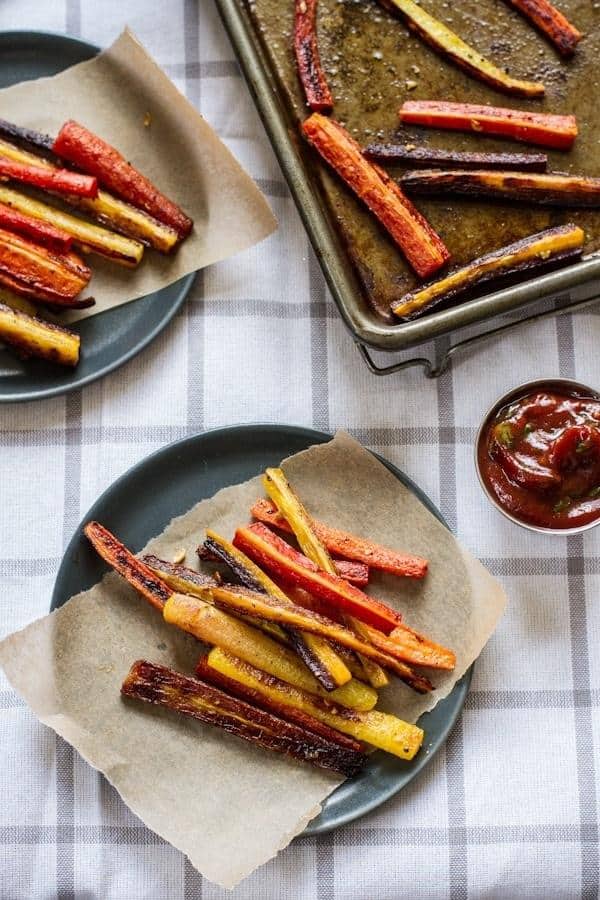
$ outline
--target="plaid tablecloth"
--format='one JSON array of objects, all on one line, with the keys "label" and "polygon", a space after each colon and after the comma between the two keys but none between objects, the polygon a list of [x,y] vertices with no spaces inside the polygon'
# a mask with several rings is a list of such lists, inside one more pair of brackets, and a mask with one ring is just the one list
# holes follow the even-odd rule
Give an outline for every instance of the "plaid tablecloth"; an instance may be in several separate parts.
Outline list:
[{"label": "plaid tablecloth", "polygon": [[[549,540],[513,527],[490,507],[477,485],[472,458],[474,432],[484,410],[503,391],[534,376],[563,374],[600,387],[600,320],[590,312],[530,326],[462,357],[439,381],[427,381],[415,370],[381,380],[367,372],[335,310],[211,0],[51,0],[1,0],[0,28],[64,31],[104,46],[128,23],[178,85],[200,109],[268,196],[281,225],[278,232],[258,247],[199,275],[189,302],[166,331],[147,351],[115,374],[67,398],[0,409],[0,631],[5,634],[46,613],[61,554],[82,515],[105,487],[133,464],[169,441],[221,425],[253,421],[297,423],[328,430],[341,426],[408,472],[440,507],[460,539],[503,581],[511,599],[509,610],[478,664],[464,713],[446,746],[420,777],[397,798],[357,823],[320,838],[301,838],[236,889],[234,897],[258,900],[398,900],[402,898],[590,898],[599,896],[597,749],[600,745],[600,529],[581,537]],[[140,824],[106,782],[48,729],[40,726],[3,680],[0,684],[0,896],[6,900],[37,898],[213,900],[228,894],[203,881],[181,855]]]}]

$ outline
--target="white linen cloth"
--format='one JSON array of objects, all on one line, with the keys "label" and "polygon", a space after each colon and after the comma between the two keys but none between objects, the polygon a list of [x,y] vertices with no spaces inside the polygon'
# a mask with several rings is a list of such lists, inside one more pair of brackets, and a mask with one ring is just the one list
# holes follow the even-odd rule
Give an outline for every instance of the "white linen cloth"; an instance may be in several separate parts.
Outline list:
[{"label": "white linen cloth", "polygon": [[299,839],[230,894],[204,881],[180,855],[141,825],[102,778],[30,714],[3,679],[0,683],[0,896],[6,900],[33,898],[214,900],[232,895],[237,900],[385,900],[597,897],[599,884],[598,823],[600,719],[600,528],[581,537],[547,538],[516,528],[492,509],[479,488],[473,464],[473,438],[484,411],[502,392],[529,378],[562,374],[600,388],[600,318],[592,311],[528,326],[460,357],[439,381],[427,381],[418,369],[381,379],[368,373],[333,305],[211,0],[51,0],[2,0],[0,28],[65,32],[106,47],[127,24],[203,114],[266,194],[281,225],[277,233],[253,249],[201,273],[186,305],[158,340],[124,368],[79,393],[44,402],[0,407],[0,634],[7,633],[46,613],[62,552],[82,516],[101,491],[134,463],[172,440],[220,425],[258,421],[301,424],[331,431],[340,426],[405,470],[437,503],[457,535],[504,583],[512,603],[478,664],[465,711],[446,746],[412,785],[376,812],[327,836]]}]

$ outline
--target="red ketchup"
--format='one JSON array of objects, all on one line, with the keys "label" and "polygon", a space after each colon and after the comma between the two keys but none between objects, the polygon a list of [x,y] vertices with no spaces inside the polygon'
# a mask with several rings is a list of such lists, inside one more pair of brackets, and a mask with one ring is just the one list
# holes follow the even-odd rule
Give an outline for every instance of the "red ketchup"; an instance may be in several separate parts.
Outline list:
[{"label": "red ketchup", "polygon": [[477,452],[480,471],[485,484],[502,508],[522,522],[549,529],[572,528],[588,524],[600,518],[600,398],[540,389],[503,407],[488,423],[481,434]]}]

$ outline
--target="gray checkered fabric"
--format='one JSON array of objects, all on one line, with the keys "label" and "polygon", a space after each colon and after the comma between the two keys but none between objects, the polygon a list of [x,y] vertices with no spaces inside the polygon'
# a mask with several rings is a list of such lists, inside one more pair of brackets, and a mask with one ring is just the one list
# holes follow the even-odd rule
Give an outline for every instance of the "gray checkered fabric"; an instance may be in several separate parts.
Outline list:
[{"label": "gray checkered fabric", "polygon": [[[239,900],[361,900],[597,897],[599,880],[597,759],[600,739],[600,529],[581,537],[548,539],[516,529],[488,505],[477,484],[473,464],[473,435],[485,409],[504,390],[536,376],[563,374],[600,387],[599,320],[591,311],[525,328],[461,357],[439,381],[426,381],[416,369],[382,380],[368,374],[335,310],[211,0],[1,0],[0,28],[63,31],[106,46],[127,22],[176,83],[198,107],[265,192],[279,220],[279,231],[259,246],[200,274],[187,304],[159,340],[126,367],[80,393],[42,403],[0,408],[1,478],[0,529],[1,631],[4,635],[45,614],[61,555],[81,516],[104,489],[133,464],[170,441],[217,426],[256,421],[296,423],[328,430],[341,426],[408,472],[440,507],[458,536],[504,583],[512,603],[478,664],[465,711],[446,746],[415,783],[378,811],[327,836],[300,839],[234,891]],[[180,854],[139,823],[108,784],[51,731],[39,725],[4,681],[0,682],[0,896],[6,900],[37,898],[213,900],[230,895],[203,880]]]}]

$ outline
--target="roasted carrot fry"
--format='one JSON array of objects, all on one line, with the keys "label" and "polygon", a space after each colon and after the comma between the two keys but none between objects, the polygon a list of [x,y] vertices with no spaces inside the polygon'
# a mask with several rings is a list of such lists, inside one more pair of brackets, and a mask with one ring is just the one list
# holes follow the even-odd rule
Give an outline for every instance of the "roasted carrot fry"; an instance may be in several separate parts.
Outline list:
[{"label": "roasted carrot fry", "polygon": [[[205,603],[200,608],[192,603],[189,615],[193,616],[197,635],[200,628],[204,642],[218,647],[273,675],[302,689],[345,706],[363,711],[371,709],[377,704],[377,694],[371,687],[354,678],[332,691],[324,689],[294,651],[258,629],[258,619],[251,624]],[[186,614],[180,603],[178,615]]]},{"label": "roasted carrot fry", "polygon": [[289,483],[281,468],[267,468],[262,478],[263,487],[283,518],[287,521],[298,542],[303,553],[313,564],[315,570],[320,569],[333,575],[336,574],[330,554],[314,531],[310,517],[300,499]]},{"label": "roasted carrot fry", "polygon": [[302,83],[308,105],[312,110],[325,113],[331,112],[333,108],[333,99],[324,74],[320,60],[318,45],[316,20],[318,0],[295,0],[294,47],[299,76]]},{"label": "roasted carrot fry", "polygon": [[410,194],[429,195],[455,195],[473,197],[481,197],[548,206],[600,208],[600,178],[554,174],[527,174],[514,172],[421,170],[403,174],[401,184]]},{"label": "roasted carrot fry", "polygon": [[[298,606],[284,604],[274,598],[231,585],[220,585],[204,589],[207,601],[235,615],[243,615],[274,622],[283,626],[319,635],[374,660],[387,670],[391,671],[420,694],[431,690],[432,686],[428,679],[414,671],[397,657],[404,655],[404,651],[390,642],[389,651],[383,651],[363,641],[347,628],[329,619]],[[199,607],[194,598],[179,594],[173,594],[165,606],[164,611],[165,620],[197,636],[196,612]]]},{"label": "roasted carrot fry", "polygon": [[[171,577],[185,590],[193,590],[194,597],[174,594],[165,580],[157,574],[152,566],[134,556],[117,538],[97,522],[89,522],[85,528],[85,534],[101,557],[123,577],[155,608],[162,610],[171,595],[180,599],[172,605],[174,612],[173,623],[208,643],[219,643],[224,640],[228,642],[226,646],[231,646],[231,640],[237,641],[236,652],[244,654],[239,645],[239,636],[242,623],[238,623],[237,631],[231,616],[217,610],[213,611],[197,598],[201,594],[211,600],[210,594],[202,587],[213,580],[193,572],[196,577],[192,579],[183,577],[180,570],[175,575],[166,573],[167,578]],[[344,689],[345,685],[336,690],[343,691],[342,698],[364,697],[363,686]],[[245,635],[249,641],[249,634],[246,630]]]},{"label": "roasted carrot fry", "polygon": [[471,132],[484,135],[494,135],[519,141],[562,150],[570,150],[578,134],[576,118],[572,115],[554,115],[509,108],[503,108],[474,104],[439,101],[406,101],[400,111],[400,118],[403,123],[443,129]]},{"label": "roasted carrot fry", "polygon": [[[366,563],[343,559],[333,559],[336,574],[350,583],[360,587],[366,587],[369,583],[369,568]],[[197,553],[200,559],[205,561],[212,562],[218,561],[217,556],[208,549],[205,543],[197,547]],[[270,501],[263,501],[269,504]]]},{"label": "roasted carrot fry", "polygon": [[[327,641],[313,635],[304,635],[289,629],[287,635],[292,645],[298,654],[325,689],[332,690],[350,681],[351,673]],[[255,590],[273,597],[286,604],[291,602],[285,593],[257,566],[245,554],[211,530],[207,530],[206,545],[233,569],[242,583],[251,590]]]},{"label": "roasted carrot fry", "polygon": [[399,13],[410,28],[445,58],[454,63],[470,75],[500,91],[516,96],[539,97],[544,94],[545,89],[542,83],[515,79],[480,54],[464,41],[442,22],[436,19],[414,0],[380,0],[381,5],[393,12]]},{"label": "roasted carrot fry", "polygon": [[377,697],[370,687],[357,680],[353,679],[332,691],[325,690],[291,648],[276,641],[266,633],[262,633],[262,622],[255,618],[251,624],[237,615],[232,615],[191,595],[175,594],[176,600],[170,606],[165,620],[208,644],[217,646],[282,679],[313,693],[330,698],[341,705],[363,710],[370,709],[375,705]]},{"label": "roasted carrot fry", "polygon": [[142,209],[147,213],[175,230],[183,238],[189,234],[193,226],[192,220],[172,201],[163,194],[141,173],[132,166],[114,147],[72,119],[63,125],[51,148],[56,154],[72,163],[82,170],[96,176],[100,183],[131,204]]},{"label": "roasted carrot fry", "polygon": [[271,676],[215,648],[201,665],[200,671],[204,674],[207,665],[216,671],[286,706],[292,706],[316,718],[335,729],[404,759],[412,759],[420,748],[424,734],[418,726],[409,724],[394,716],[375,710],[363,713],[338,707],[329,701],[314,697]]},{"label": "roasted carrot fry", "polygon": [[[326,618],[294,605],[287,605],[272,597],[232,586],[216,585],[198,589],[205,594],[207,602],[232,610],[237,614],[247,615],[322,636],[369,657],[396,674],[417,692],[426,693],[433,687],[429,680],[392,655],[398,652],[392,642],[389,654],[361,641],[349,630]],[[212,638],[207,636],[204,623],[208,606],[196,597],[171,592],[169,587],[146,565],[138,559],[113,535],[97,522],[90,522],[84,529],[86,535],[102,558],[120,574],[152,605],[162,610],[165,620],[200,639],[211,642]]]},{"label": "roasted carrot fry", "polygon": [[[215,579],[179,564],[174,564],[152,555],[145,555],[140,559],[174,591],[201,598],[203,597],[203,589],[207,584],[216,583]],[[256,626],[282,643],[289,643],[289,638],[284,630],[274,623],[262,622],[258,626],[256,620],[252,620],[251,624]]]},{"label": "roasted carrot fry", "polygon": [[[262,635],[254,628],[220,610],[214,609],[204,603],[193,602],[190,598],[187,604],[180,602],[178,607],[179,613],[187,611],[193,620],[196,638],[220,646],[266,669],[266,658],[271,652],[274,674],[284,678],[286,671],[291,681],[309,690],[321,691],[313,677],[294,654]],[[198,597],[206,594],[205,587],[215,583],[210,577],[161,560],[151,554],[140,560],[132,555],[109,531],[97,523],[88,523],[85,532],[100,556],[120,574],[154,606],[161,610],[172,592],[170,588]],[[345,683],[328,694],[342,704],[364,709],[372,708],[377,698],[367,686],[353,680]],[[310,645],[311,635],[305,635]]]},{"label": "roasted carrot fry", "polygon": [[505,152],[491,153],[465,152],[398,144],[372,144],[363,149],[363,154],[369,159],[377,162],[404,163],[419,167],[463,169],[509,170],[537,172],[546,172],[548,160],[545,153],[513,153]]},{"label": "roasted carrot fry", "polygon": [[352,737],[339,731],[301,710],[285,704],[225,675],[208,665],[207,657],[201,657],[196,666],[196,673],[202,680],[222,689],[231,696],[237,697],[279,717],[287,721],[292,722],[312,733],[317,734],[338,745],[358,753],[364,753],[364,745]]},{"label": "roasted carrot fry", "polygon": [[[103,225],[165,253],[170,253],[181,239],[176,231],[153,218],[144,212],[105,191],[100,189],[96,198],[85,198],[72,195],[64,195],[61,199],[70,206],[85,210],[90,216]],[[0,158],[12,160],[26,164],[43,166],[51,171],[58,168],[54,163],[47,159],[28,152],[5,141],[0,140]]]},{"label": "roasted carrot fry", "polygon": [[0,301],[0,341],[13,347],[22,358],[38,357],[60,365],[74,367],[79,361],[80,338],[78,334],[56,325],[10,307]]},{"label": "roasted carrot fry", "polygon": [[92,198],[97,196],[98,190],[97,180],[94,176],[85,175],[63,169],[52,169],[39,165],[28,165],[0,156],[0,179],[18,181],[44,190],[53,191],[60,194],[69,194]]},{"label": "roasted carrot fry", "polygon": [[34,299],[62,306],[72,306],[78,295],[90,280],[91,271],[75,253],[57,254],[46,248],[41,246],[22,236],[0,229],[0,284],[21,295]]},{"label": "roasted carrot fry", "polygon": [[456,657],[453,651],[434,642],[411,629],[403,623],[393,630],[390,635],[386,637],[376,630],[365,626],[365,636],[376,647],[387,653],[394,654],[396,658],[401,658],[410,665],[450,671],[456,667]]},{"label": "roasted carrot fry", "polygon": [[[289,641],[306,665],[326,690],[332,690],[350,681],[351,673],[330,645],[324,640],[313,635],[304,635],[293,631],[285,631],[276,624],[263,622],[261,628],[270,633],[279,640]],[[207,544],[214,554],[227,563],[243,584],[253,590],[271,595],[285,603],[290,602],[284,592],[247,557],[231,544],[212,531],[207,531]],[[161,575],[173,589],[199,596],[205,596],[194,573],[179,566],[169,566],[159,562]],[[169,570],[175,571],[176,577],[170,577]],[[152,568],[157,569],[156,563],[149,562]]]},{"label": "roasted carrot fry", "polygon": [[[312,525],[317,535],[332,555],[363,562],[371,568],[402,577],[423,578],[427,572],[427,560],[417,556],[404,554],[398,552],[377,544],[369,540],[327,525],[312,518]],[[278,512],[272,501],[261,499],[254,504],[251,510],[251,515],[261,522],[279,530],[291,533],[290,525]]]},{"label": "roasted carrot fry", "polygon": [[141,243],[80,219],[56,208],[47,205],[27,195],[21,194],[5,186],[0,183],[0,203],[3,203],[24,214],[48,223],[65,231],[72,236],[76,244],[88,251],[97,253],[123,265],[136,266],[141,260],[144,248]]},{"label": "roasted carrot fry", "polygon": [[335,731],[324,732],[317,721],[312,731],[306,726],[313,722],[307,715],[301,726],[231,695],[215,685],[185,676],[166,667],[142,660],[135,662],[122,685],[121,692],[124,696],[162,706],[210,725],[217,726],[227,732],[266,749],[286,754],[302,761],[349,776],[356,774],[365,762],[361,750],[338,740]]},{"label": "roasted carrot fry", "polygon": [[528,19],[551,41],[561,54],[568,57],[574,53],[577,45],[583,36],[575,26],[571,24],[561,12],[547,0],[506,0],[509,4],[520,12]]},{"label": "roasted carrot fry", "polygon": [[420,277],[427,277],[435,273],[448,261],[450,255],[442,240],[389,176],[362,156],[361,148],[341,125],[333,119],[314,113],[303,124],[302,128],[305,136],[325,160],[374,214],[403,252],[410,264]]},{"label": "roasted carrot fry", "polygon": [[251,557],[256,563],[287,583],[301,587],[313,595],[387,633],[402,619],[399,614],[385,604],[373,598],[336,576],[314,569],[314,565],[261,523],[257,523],[249,527],[238,529],[234,539],[234,545]]},{"label": "roasted carrot fry", "polygon": [[[314,567],[334,576],[338,574],[328,551],[314,530],[309,514],[287,480],[281,468],[268,468],[262,479],[266,492],[277,507],[280,513],[288,522],[304,554],[313,563]],[[383,669],[378,664],[367,658],[358,657],[369,682],[375,689],[387,685],[388,679]],[[362,627],[362,622],[347,614],[344,618],[344,624],[362,639],[368,641],[369,639]]]},{"label": "roasted carrot fry", "polygon": [[84,532],[102,559],[124,578],[152,605],[161,611],[172,593],[162,579],[158,578],[151,568],[138,559],[109,531],[99,523],[92,521],[85,526]]},{"label": "roasted carrot fry", "polygon": [[73,242],[72,236],[66,232],[47,223],[19,212],[4,204],[0,203],[0,227],[25,236],[37,243],[42,244],[57,253],[65,253],[70,250]]},{"label": "roasted carrot fry", "polygon": [[395,314],[403,318],[411,318],[430,310],[440,302],[456,298],[468,290],[503,275],[529,270],[541,265],[547,266],[549,261],[559,259],[576,251],[581,252],[585,233],[577,226],[571,224],[549,229],[530,236],[479,258],[451,273],[442,279],[417,289],[403,296],[392,308]]}]

